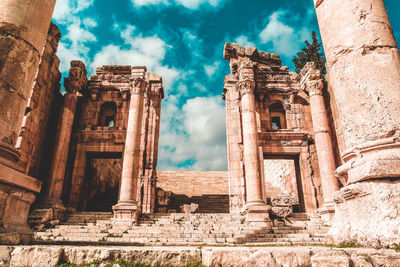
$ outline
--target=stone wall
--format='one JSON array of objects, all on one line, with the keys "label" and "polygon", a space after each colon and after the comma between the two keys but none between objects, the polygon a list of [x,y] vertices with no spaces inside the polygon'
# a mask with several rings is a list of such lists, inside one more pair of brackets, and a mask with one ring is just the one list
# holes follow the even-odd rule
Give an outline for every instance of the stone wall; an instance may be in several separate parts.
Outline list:
[{"label": "stone wall", "polygon": [[269,199],[281,193],[288,193],[293,195],[297,200],[298,194],[296,178],[296,173],[295,164],[294,160],[276,159],[265,159],[264,162],[265,184],[266,191],[266,195]]},{"label": "stone wall", "polygon": [[157,187],[164,191],[172,193],[169,203],[168,208],[169,211],[181,211],[180,208],[183,204],[188,204],[195,203],[199,205],[197,212],[202,212],[206,213],[213,212],[229,212],[229,188],[228,173],[223,171],[207,172],[196,172],[174,171],[158,171]]},{"label": "stone wall", "polygon": [[188,196],[188,197],[205,195],[210,194],[224,195],[228,195],[229,186],[228,183],[228,176],[227,172],[220,171],[210,172],[196,172],[174,171],[158,171],[157,187],[161,188],[165,191],[170,191],[176,194],[183,194]]}]

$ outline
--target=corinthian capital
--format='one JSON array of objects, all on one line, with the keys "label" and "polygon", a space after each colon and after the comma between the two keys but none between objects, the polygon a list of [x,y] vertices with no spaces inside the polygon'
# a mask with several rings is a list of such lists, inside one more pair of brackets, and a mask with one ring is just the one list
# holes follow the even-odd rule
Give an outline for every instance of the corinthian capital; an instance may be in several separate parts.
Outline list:
[{"label": "corinthian capital", "polygon": [[131,79],[131,94],[142,94],[146,90],[147,84],[145,80],[141,78]]},{"label": "corinthian capital", "polygon": [[70,66],[71,64],[71,68],[69,72],[69,77],[64,79],[64,86],[67,92],[70,93],[75,93],[84,89],[87,85],[87,73],[86,68],[83,62],[79,61],[71,61]]},{"label": "corinthian capital", "polygon": [[314,80],[308,81],[307,80],[305,88],[308,92],[310,97],[317,95],[323,95],[322,91],[324,87],[324,85],[322,79],[318,80]]},{"label": "corinthian capital", "polygon": [[162,98],[164,97],[164,93],[162,84],[160,83],[151,83],[149,86],[149,93],[151,97]]},{"label": "corinthian capital", "polygon": [[255,81],[250,79],[245,79],[240,81],[239,81],[237,85],[240,92],[242,96],[246,94],[252,94],[254,93],[255,85]]}]

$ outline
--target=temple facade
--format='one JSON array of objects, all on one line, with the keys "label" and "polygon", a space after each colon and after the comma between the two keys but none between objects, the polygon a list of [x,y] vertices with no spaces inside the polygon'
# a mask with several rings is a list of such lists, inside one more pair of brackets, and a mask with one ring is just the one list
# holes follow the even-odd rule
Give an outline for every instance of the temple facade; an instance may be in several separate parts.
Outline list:
[{"label": "temple facade", "polygon": [[[0,156],[0,243],[17,243],[30,242],[34,236],[36,242],[98,242],[154,244],[236,244],[266,242],[309,242],[315,244],[354,242],[363,245],[389,246],[399,242],[400,164],[399,136],[400,86],[399,52],[382,0],[349,1],[333,0],[314,0],[327,59],[327,76],[323,77],[310,61],[299,74],[291,72],[281,62],[279,55],[227,42],[222,55],[229,61],[230,74],[226,76],[222,92],[226,105],[228,168],[227,172],[157,172],[158,144],[160,133],[161,102],[164,97],[162,77],[149,71],[143,66],[100,66],[89,76],[83,62],[73,60],[61,94],[59,62],[56,53],[61,34],[56,25],[50,22],[55,0],[43,1],[5,0],[0,3]],[[342,43],[349,35],[354,36],[342,48]]]}]

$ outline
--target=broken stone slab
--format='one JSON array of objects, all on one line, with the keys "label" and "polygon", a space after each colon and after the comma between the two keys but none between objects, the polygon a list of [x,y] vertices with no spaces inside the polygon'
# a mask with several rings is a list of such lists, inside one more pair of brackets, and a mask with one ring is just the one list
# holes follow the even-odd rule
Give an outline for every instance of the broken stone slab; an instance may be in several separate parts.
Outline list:
[{"label": "broken stone slab", "polygon": [[272,215],[282,218],[286,218],[291,214],[293,213],[293,208],[291,207],[272,207],[271,210]]},{"label": "broken stone slab", "polygon": [[296,201],[296,199],[290,194],[282,193],[272,199],[271,204],[272,202],[272,207],[271,211],[272,215],[273,215],[280,218],[285,218],[289,216],[289,215],[293,213],[293,205]]},{"label": "broken stone slab", "polygon": [[290,194],[283,193],[278,195],[272,199],[271,203],[273,207],[291,207],[296,201],[296,199]]}]

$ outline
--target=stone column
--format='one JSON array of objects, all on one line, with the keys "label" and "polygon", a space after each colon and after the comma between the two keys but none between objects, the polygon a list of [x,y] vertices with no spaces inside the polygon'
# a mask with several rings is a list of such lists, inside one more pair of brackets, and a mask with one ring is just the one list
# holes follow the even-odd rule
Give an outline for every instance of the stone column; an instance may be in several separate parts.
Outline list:
[{"label": "stone column", "polygon": [[388,214],[398,214],[398,205],[400,198],[400,55],[386,11],[383,0],[314,0],[323,43],[327,60],[327,68],[330,82],[337,105],[339,120],[342,127],[346,151],[340,151],[344,164],[336,170],[337,174],[347,184],[335,198],[337,204],[334,227],[330,232],[337,242],[355,239],[366,246],[376,242],[383,246],[400,242],[398,231],[400,224],[399,216],[393,216]]},{"label": "stone column", "polygon": [[0,157],[12,161],[17,161],[19,157],[18,153],[15,149],[16,140],[19,133],[28,99],[30,95],[37,70],[41,53],[46,39],[52,15],[56,0],[1,0],[0,5],[0,85]]},{"label": "stone column", "polygon": [[225,80],[223,97],[226,102],[226,123],[227,141],[228,163],[230,211],[232,213],[239,213],[243,210],[245,203],[245,193],[243,180],[244,174],[243,175],[242,149],[241,145],[243,141],[240,109],[241,104],[240,99],[240,92],[237,87],[237,80],[231,75],[226,76]]},{"label": "stone column", "polygon": [[144,79],[144,75],[147,69],[142,68],[140,77],[134,77],[131,93],[130,102],[130,106],[126,139],[123,161],[123,165],[118,205],[113,206],[114,214],[114,218],[122,221],[126,220],[130,222],[137,221],[137,189],[139,171],[140,151],[141,129],[143,114],[143,109],[144,91],[146,90],[147,84]]},{"label": "stone column", "polygon": [[53,154],[52,164],[50,168],[49,181],[49,185],[46,197],[42,207],[45,208],[52,208],[56,218],[60,216],[56,214],[65,210],[65,209],[61,199],[62,195],[64,179],[66,170],[70,142],[78,98],[77,93],[85,88],[87,84],[87,72],[84,64],[80,61],[71,61],[71,67],[68,78],[65,78],[64,84],[66,91],[62,108],[60,113]]},{"label": "stone column", "polygon": [[264,222],[270,227],[269,210],[263,198],[263,192],[258,154],[259,152],[257,128],[256,117],[254,89],[255,89],[255,84],[252,61],[244,60],[241,65],[239,72],[239,80],[238,84],[241,94],[242,120],[243,138],[246,186],[246,208],[248,211],[248,220],[251,222]]},{"label": "stone column", "polygon": [[153,73],[148,73],[147,76],[148,84],[149,110],[147,130],[147,136],[144,157],[143,171],[144,173],[143,180],[142,213],[150,213],[154,212],[155,201],[156,183],[157,174],[156,170],[158,153],[158,145],[160,121],[161,101],[164,97],[164,93],[162,85],[162,77]]},{"label": "stone column", "polygon": [[314,62],[309,62],[302,70],[302,74],[301,85],[304,90],[309,93],[311,113],[317,153],[322,186],[324,203],[319,212],[326,222],[329,222],[332,218],[334,211],[334,192],[339,191],[339,185],[338,180],[335,175],[336,166],[329,126],[328,118],[322,91],[324,86],[323,81],[320,76],[320,71],[315,69],[315,65]]}]

